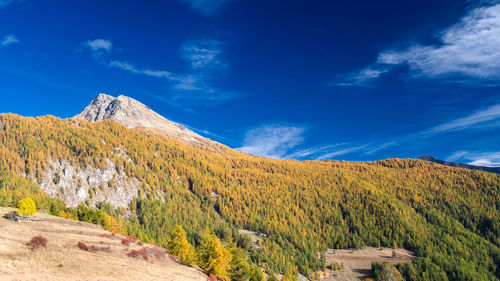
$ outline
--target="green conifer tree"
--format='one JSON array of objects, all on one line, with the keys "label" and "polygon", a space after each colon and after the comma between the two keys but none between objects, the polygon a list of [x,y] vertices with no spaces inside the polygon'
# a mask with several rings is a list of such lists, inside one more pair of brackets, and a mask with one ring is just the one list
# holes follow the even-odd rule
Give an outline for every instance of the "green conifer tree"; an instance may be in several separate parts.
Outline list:
[{"label": "green conifer tree", "polygon": [[248,281],[250,277],[250,265],[248,261],[248,257],[246,253],[242,249],[238,248],[232,248],[230,252],[232,256],[231,262],[230,273],[230,277],[231,281]]},{"label": "green conifer tree", "polygon": [[176,225],[170,234],[169,240],[167,245],[170,253],[176,256],[180,259],[187,264],[192,264],[194,257],[194,250],[192,245],[187,241],[186,237],[186,233],[184,229],[180,225]]},{"label": "green conifer tree", "polygon": [[230,268],[231,257],[231,253],[224,247],[219,239],[208,231],[205,231],[202,237],[201,244],[198,249],[197,258],[198,265],[205,270],[206,270],[209,275],[212,274],[216,275],[220,279],[228,280],[228,271]]}]

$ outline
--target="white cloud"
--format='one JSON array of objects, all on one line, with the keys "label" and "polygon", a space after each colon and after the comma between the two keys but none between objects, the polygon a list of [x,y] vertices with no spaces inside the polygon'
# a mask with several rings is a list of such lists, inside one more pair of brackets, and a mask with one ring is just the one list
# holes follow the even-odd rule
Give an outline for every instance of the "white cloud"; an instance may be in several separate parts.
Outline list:
[{"label": "white cloud", "polygon": [[339,143],[337,144],[326,145],[320,146],[312,147],[296,151],[292,153],[285,156],[284,158],[291,159],[300,159],[311,156],[320,154],[324,154],[330,151],[334,148],[348,144],[349,143]]},{"label": "white cloud", "polygon": [[340,75],[331,81],[326,85],[330,86],[334,86],[333,85],[342,87],[359,86],[365,86],[372,80],[380,77],[380,76],[385,73],[389,70],[380,68],[379,69],[372,67],[367,67],[362,70],[344,75]]},{"label": "white cloud", "polygon": [[192,69],[198,69],[223,68],[227,66],[222,60],[221,56],[222,52],[221,48],[222,44],[221,42],[214,40],[200,40],[196,41],[190,41],[186,43],[181,46],[181,50],[185,59],[190,62]]},{"label": "white cloud", "polygon": [[96,58],[106,53],[107,54],[111,52],[113,43],[109,40],[100,39],[96,39],[94,40],[89,40],[83,43],[84,46],[89,48],[92,52],[93,54]]},{"label": "white cloud", "polygon": [[231,0],[180,0],[180,2],[186,4],[192,9],[197,11],[202,14],[206,16],[209,16],[214,14],[223,7],[226,3],[230,1]]},{"label": "white cloud", "polygon": [[500,3],[485,7],[477,7],[469,12],[458,23],[439,33],[438,39],[441,44],[433,45],[415,45],[402,49],[389,49],[380,53],[375,64],[364,68],[360,71],[347,77],[352,79],[335,83],[340,86],[352,86],[363,85],[367,83],[356,83],[357,78],[361,78],[361,82],[366,82],[375,79],[397,65],[405,65],[409,67],[410,74],[414,77],[437,78],[465,77],[472,79],[494,81],[500,80],[500,23]]},{"label": "white cloud", "polygon": [[[488,129],[488,130],[500,128],[500,104],[496,104],[467,115],[429,128],[418,132],[402,135],[388,140],[381,140],[366,144],[347,147],[343,146],[349,143],[341,143],[337,145],[331,145],[308,148],[290,153],[283,158],[298,159],[311,156],[318,160],[329,159],[338,156],[356,152],[368,155],[392,147],[404,144],[411,143],[440,134],[473,129]],[[494,153],[473,154],[468,152],[460,151],[451,155],[446,159],[449,161],[455,161],[459,159],[468,159],[479,165],[480,162],[487,166],[495,165],[500,162],[496,160]]]},{"label": "white cloud", "polygon": [[165,79],[173,83],[173,88],[175,91],[171,92],[167,97],[163,97],[156,95],[151,96],[163,102],[165,102],[173,106],[182,106],[183,103],[187,101],[191,104],[216,105],[223,102],[242,97],[241,93],[234,91],[227,91],[211,87],[208,83],[205,76],[201,75],[190,75],[192,74],[182,75],[176,74],[172,72],[161,70],[139,69],[134,65],[127,62],[119,61],[111,61],[108,65],[113,68],[117,68],[136,74]]},{"label": "white cloud", "polygon": [[303,134],[306,128],[299,126],[291,126],[280,124],[268,124],[249,130],[245,136],[244,145],[237,149],[244,152],[271,158],[281,158],[286,155],[289,150],[302,143],[304,139]]},{"label": "white cloud", "polygon": [[[377,151],[385,149],[394,146],[406,143],[410,143],[420,139],[427,138],[440,134],[442,134],[460,131],[474,129],[489,129],[487,130],[495,129],[500,127],[500,104],[496,104],[474,112],[466,116],[457,118],[447,122],[417,132],[396,137],[389,141],[377,143],[370,145],[366,153],[367,154],[371,154]],[[449,161],[453,161],[461,156],[460,154],[455,154],[448,157]]]},{"label": "white cloud", "polygon": [[0,46],[5,47],[3,46],[8,46],[15,43],[19,43],[19,42],[18,38],[11,34],[9,35],[4,36],[2,40],[0,40]]},{"label": "white cloud", "polygon": [[491,121],[495,121],[500,119],[500,104],[496,104],[485,109],[480,110],[473,113],[467,116],[453,120],[437,126],[431,128],[421,133],[424,135],[434,135],[440,133],[458,131],[464,130],[479,125],[484,124]]},{"label": "white cloud", "polygon": [[458,151],[446,159],[449,161],[456,161],[460,159],[469,164],[473,165],[493,167],[500,167],[500,152],[478,152]]},{"label": "white cloud", "polygon": [[337,150],[321,155],[315,159],[317,160],[321,160],[328,159],[332,158],[336,156],[348,154],[362,150],[366,149],[369,146],[367,145],[359,145],[361,146],[357,146],[345,148]]},{"label": "white cloud", "polygon": [[466,151],[458,151],[454,153],[446,158],[446,161],[454,162],[458,160],[459,159],[463,158],[464,156],[468,154],[468,152]]}]

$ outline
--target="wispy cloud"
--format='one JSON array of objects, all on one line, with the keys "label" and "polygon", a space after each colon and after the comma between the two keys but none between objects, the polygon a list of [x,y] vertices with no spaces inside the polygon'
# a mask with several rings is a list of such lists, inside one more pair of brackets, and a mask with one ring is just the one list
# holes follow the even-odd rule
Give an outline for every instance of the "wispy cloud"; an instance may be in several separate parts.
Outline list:
[{"label": "wispy cloud", "polygon": [[208,16],[215,14],[217,11],[224,7],[226,3],[232,1],[230,0],[180,0],[181,3],[186,4],[192,9],[197,11],[203,15]]},{"label": "wispy cloud", "polygon": [[464,151],[458,151],[456,152],[455,152],[451,155],[446,158],[446,161],[454,162],[462,158],[470,152]]},{"label": "wispy cloud", "polygon": [[[417,132],[407,134],[394,137],[390,139],[380,139],[365,144],[358,142],[342,142],[337,144],[312,147],[293,151],[280,156],[280,158],[295,159],[314,159],[318,160],[334,158],[341,155],[345,155],[355,153],[367,155],[396,146],[408,144],[438,135],[460,131],[477,129],[486,130],[492,130],[500,128],[500,104],[497,104],[478,110],[465,116],[460,117]],[[493,165],[497,163],[492,153],[473,153],[460,151],[448,157],[447,161],[454,161],[460,159],[467,159],[478,165],[481,160],[484,165]],[[492,162],[488,164],[487,160]]]},{"label": "wispy cloud", "polygon": [[375,143],[369,146],[366,154],[370,154],[391,147],[408,143],[442,134],[450,133],[460,131],[476,129],[488,129],[488,130],[500,128],[500,104],[496,104],[479,110],[465,116],[459,117],[435,126],[419,131],[393,138],[393,139]]},{"label": "wispy cloud", "polygon": [[100,57],[105,54],[109,54],[111,52],[113,44],[110,40],[100,39],[97,39],[93,40],[89,40],[81,44],[84,46],[90,49],[93,55],[96,59]]},{"label": "wispy cloud", "polygon": [[144,75],[159,78],[163,78],[168,80],[177,82],[181,85],[180,88],[191,88],[195,87],[193,85],[196,81],[196,79],[188,75],[186,76],[177,75],[171,72],[162,70],[139,69],[135,66],[127,62],[119,61],[109,61],[109,66],[131,72],[131,73]]},{"label": "wispy cloud", "polygon": [[110,60],[108,56],[111,52],[113,45],[110,40],[98,39],[85,41],[87,42],[81,43],[90,50],[94,59],[100,63],[109,67],[123,70],[135,74],[147,76],[162,79],[169,81],[172,88],[168,95],[163,96],[156,94],[151,96],[160,101],[165,102],[173,106],[181,106],[188,101],[191,104],[215,105],[230,100],[239,98],[244,95],[236,91],[230,91],[216,88],[211,85],[210,72],[217,67],[222,67],[222,49],[219,47],[224,44],[216,40],[194,41],[184,44],[182,48],[183,56],[191,63],[192,73],[185,74],[181,74],[166,70],[162,70],[136,67],[136,65],[126,61],[116,60]]},{"label": "wispy cloud", "polygon": [[329,86],[338,86],[342,87],[359,86],[365,86],[374,79],[378,78],[389,70],[386,69],[369,67],[368,67],[359,71],[338,76],[327,84]]},{"label": "wispy cloud", "polygon": [[4,47],[12,44],[19,43],[19,41],[17,37],[11,34],[3,37],[4,38],[0,40],[0,46]]},{"label": "wispy cloud", "polygon": [[314,158],[315,155],[323,155],[330,152],[334,149],[336,149],[340,146],[342,146],[347,144],[349,143],[337,143],[335,144],[334,144],[318,146],[302,149],[286,155],[284,158],[291,159],[293,159]]},{"label": "wispy cloud", "polygon": [[500,117],[500,104],[496,104],[485,109],[479,110],[467,116],[456,119],[437,126],[431,128],[422,132],[423,135],[434,135],[440,133],[448,132],[459,131],[471,128],[480,125],[484,124],[491,121],[497,121]]},{"label": "wispy cloud", "polygon": [[500,167],[500,152],[476,152],[462,151],[458,151],[453,154],[446,159],[449,161],[456,161],[461,159],[468,163],[468,164],[482,166],[496,167]]},{"label": "wispy cloud", "polygon": [[414,45],[405,48],[382,50],[374,64],[366,67],[354,74],[348,75],[346,79],[336,79],[337,83],[329,83],[341,86],[362,86],[375,79],[397,66],[403,65],[409,67],[410,76],[424,78],[447,78],[464,77],[475,80],[500,81],[500,75],[500,27],[500,5],[497,0],[494,5],[477,7],[468,12],[458,23],[438,33],[439,45]]},{"label": "wispy cloud", "polygon": [[192,69],[218,69],[223,68],[228,66],[223,60],[221,56],[223,43],[219,41],[215,40],[192,40],[185,43],[181,46],[181,51],[184,57],[191,65]]},{"label": "wispy cloud", "polygon": [[304,126],[293,126],[275,123],[276,124],[267,124],[250,130],[246,133],[243,146],[237,149],[247,153],[249,153],[266,157],[277,158],[283,158],[288,152],[291,149],[302,143],[304,139],[303,135],[306,129]]},{"label": "wispy cloud", "polygon": [[345,148],[340,149],[321,155],[320,156],[316,158],[316,160],[320,160],[329,159],[337,156],[354,153],[355,152],[361,151],[367,148],[370,145],[365,144],[365,145],[356,146]]}]

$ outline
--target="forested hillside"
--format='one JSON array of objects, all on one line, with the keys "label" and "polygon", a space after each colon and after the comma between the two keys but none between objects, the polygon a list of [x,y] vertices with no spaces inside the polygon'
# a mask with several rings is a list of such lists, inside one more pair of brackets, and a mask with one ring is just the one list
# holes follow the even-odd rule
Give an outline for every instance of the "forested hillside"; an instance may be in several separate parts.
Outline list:
[{"label": "forested hillside", "polygon": [[[218,149],[191,146],[139,129],[130,130],[112,121],[93,123],[71,120],[62,120],[51,116],[28,118],[3,113],[0,117],[0,205],[15,205],[19,199],[27,195],[33,196],[38,205],[54,213],[85,219],[86,207],[82,205],[76,209],[66,209],[61,201],[47,198],[37,184],[43,180],[43,172],[51,160],[66,160],[81,166],[106,167],[108,158],[118,169],[123,168],[127,176],[137,178],[141,184],[139,194],[127,208],[114,209],[108,204],[100,204],[101,213],[107,213],[112,217],[97,220],[115,231],[136,235],[142,240],[166,246],[168,235],[176,223],[185,227],[190,242],[197,246],[200,242],[200,235],[207,227],[225,241],[239,242],[242,238],[237,234],[236,229],[247,229],[267,235],[257,248],[240,241],[239,246],[248,251],[253,262],[271,271],[294,275],[298,271],[308,274],[325,266],[324,258],[317,254],[329,248],[357,248],[367,245],[375,246],[402,247],[415,251],[418,258],[411,264],[400,267],[403,277],[409,280],[498,280],[500,276],[500,175],[445,166],[421,160],[405,159],[391,159],[374,162],[317,161],[294,161],[270,159],[243,154],[222,146]],[[117,149],[124,152],[128,157],[119,156]],[[111,185],[100,188],[115,188]]]}]

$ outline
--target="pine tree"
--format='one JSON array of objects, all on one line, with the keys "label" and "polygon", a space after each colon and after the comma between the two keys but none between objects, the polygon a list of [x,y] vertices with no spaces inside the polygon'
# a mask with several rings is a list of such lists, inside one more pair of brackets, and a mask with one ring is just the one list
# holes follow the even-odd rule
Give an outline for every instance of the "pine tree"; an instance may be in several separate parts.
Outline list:
[{"label": "pine tree", "polygon": [[251,271],[249,281],[263,281],[264,279],[264,277],[262,271],[259,266],[258,266],[254,264],[251,267]]},{"label": "pine tree", "polygon": [[199,246],[197,256],[198,265],[205,270],[206,270],[209,275],[212,274],[216,275],[218,278],[226,280],[228,279],[228,271],[230,268],[231,257],[231,253],[226,249],[224,247],[219,239],[208,231],[205,231],[202,237],[201,245]]},{"label": "pine tree", "polygon": [[232,248],[231,250],[232,260],[231,258],[230,277],[231,281],[248,281],[250,277],[250,265],[248,261],[248,257],[242,249],[238,248]]},{"label": "pine tree", "polygon": [[176,256],[180,259],[187,264],[192,264],[194,256],[193,246],[187,241],[186,237],[186,233],[184,229],[180,225],[176,225],[170,234],[169,240],[167,245],[170,253]]}]

